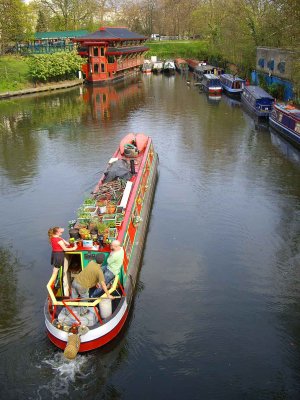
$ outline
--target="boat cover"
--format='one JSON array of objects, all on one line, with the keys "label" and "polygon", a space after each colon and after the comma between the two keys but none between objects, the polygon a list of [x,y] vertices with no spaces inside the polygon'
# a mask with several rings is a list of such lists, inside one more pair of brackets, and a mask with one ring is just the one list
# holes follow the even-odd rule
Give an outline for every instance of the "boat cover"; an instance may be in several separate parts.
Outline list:
[{"label": "boat cover", "polygon": [[[80,319],[82,325],[87,326],[91,326],[95,325],[98,321],[96,314],[93,308],[92,307],[86,308],[87,312],[84,316],[79,315],[79,312],[80,306],[78,310],[78,308],[73,307],[72,310],[76,316]],[[74,317],[70,314],[68,310],[64,307],[59,314],[57,318],[60,323],[64,325],[71,326],[75,323],[78,323]]]},{"label": "boat cover", "polygon": [[128,181],[129,180],[131,179],[132,175],[130,171],[130,167],[127,162],[126,160],[120,159],[119,160],[109,165],[105,173],[104,183],[110,182],[118,178],[120,178]]}]

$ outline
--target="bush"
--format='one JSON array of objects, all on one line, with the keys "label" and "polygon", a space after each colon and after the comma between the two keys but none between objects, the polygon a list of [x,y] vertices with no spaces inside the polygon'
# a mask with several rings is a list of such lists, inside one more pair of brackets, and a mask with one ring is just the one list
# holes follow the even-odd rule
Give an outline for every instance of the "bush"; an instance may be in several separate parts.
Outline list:
[{"label": "bush", "polygon": [[81,68],[83,61],[81,57],[75,52],[58,52],[53,54],[41,55],[36,55],[30,56],[29,61],[29,74],[31,78],[35,82],[40,82],[59,81],[63,80],[76,78],[77,73]]},{"label": "bush", "polygon": [[285,89],[284,85],[277,83],[271,83],[273,84],[269,85],[267,90],[274,98],[279,99],[283,99],[284,95],[284,89]]}]

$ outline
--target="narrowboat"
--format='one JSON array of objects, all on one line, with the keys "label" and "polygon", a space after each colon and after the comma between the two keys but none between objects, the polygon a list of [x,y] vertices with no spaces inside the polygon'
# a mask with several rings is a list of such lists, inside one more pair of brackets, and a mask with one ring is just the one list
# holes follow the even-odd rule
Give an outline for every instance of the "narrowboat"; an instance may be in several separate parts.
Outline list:
[{"label": "narrowboat", "polygon": [[166,60],[163,65],[163,72],[169,74],[174,74],[176,70],[175,64],[173,60]]},{"label": "narrowboat", "polygon": [[270,115],[269,120],[270,125],[284,137],[292,143],[298,147],[300,147],[300,110],[293,106],[276,103],[273,105],[273,109]]},{"label": "narrowboat", "polygon": [[224,72],[222,68],[221,68],[204,63],[200,64],[202,65],[197,66],[194,70],[194,78],[198,81],[202,81],[203,78],[205,74],[213,74],[217,76],[221,75]]},{"label": "narrowboat", "polygon": [[258,86],[245,86],[244,90],[241,97],[242,104],[244,105],[247,110],[259,118],[269,118],[272,108],[274,102],[274,98],[264,90]]},{"label": "narrowboat", "polygon": [[142,72],[145,73],[151,73],[152,71],[152,67],[153,65],[150,60],[145,60],[142,66]]},{"label": "narrowboat", "polygon": [[226,93],[239,96],[241,95],[244,89],[245,85],[245,80],[231,74],[221,74],[220,76],[220,80],[222,87]]},{"label": "narrowboat", "polygon": [[187,72],[189,68],[188,64],[185,59],[180,58],[176,58],[178,59],[175,59],[175,66],[178,72],[182,73]]},{"label": "narrowboat", "polygon": [[194,71],[195,68],[203,64],[205,64],[205,62],[203,61],[198,60],[194,59],[186,59],[186,61],[190,70],[193,71]]},{"label": "narrowboat", "polygon": [[154,73],[158,73],[162,72],[163,68],[163,61],[159,60],[155,60],[157,61],[153,62],[152,68],[152,72]]},{"label": "narrowboat", "polygon": [[[63,274],[64,280],[58,284],[53,274],[47,285],[48,297],[45,303],[44,311],[47,334],[51,342],[61,349],[65,349],[72,334],[78,336],[80,341],[78,348],[79,352],[86,352],[105,345],[118,335],[125,323],[132,303],[141,263],[142,254],[154,195],[158,170],[158,156],[154,149],[151,138],[143,134],[129,134],[121,142],[118,148],[109,161],[106,170],[93,191],[90,198],[86,199],[90,213],[86,212],[75,220],[70,222],[70,235],[77,243],[77,250],[66,252]],[[111,284],[108,292],[115,297],[112,301],[104,294],[97,298],[75,298],[69,297],[72,277],[84,269],[90,261],[95,259],[97,254],[102,253],[106,260],[110,253],[110,242],[116,239],[121,242],[124,252],[124,256],[122,268]]]},{"label": "narrowboat", "polygon": [[204,91],[205,91],[210,95],[220,95],[222,91],[222,88],[219,77],[213,74],[204,74],[203,79],[201,84]]}]

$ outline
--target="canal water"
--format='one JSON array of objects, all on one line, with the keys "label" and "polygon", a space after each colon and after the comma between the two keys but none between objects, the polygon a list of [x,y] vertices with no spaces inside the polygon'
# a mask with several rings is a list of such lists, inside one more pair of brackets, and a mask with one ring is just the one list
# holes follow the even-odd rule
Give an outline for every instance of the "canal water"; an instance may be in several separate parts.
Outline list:
[{"label": "canal water", "polygon": [[[81,88],[0,102],[0,200],[1,217],[0,244],[0,399],[7,399],[124,399],[203,399],[207,400],[264,399],[300,399],[300,154],[277,135],[257,126],[236,101],[223,96],[221,100],[211,99],[180,77],[144,76],[135,81],[108,88],[85,89]],[[142,132],[151,135],[160,158],[159,176],[135,301],[125,328],[117,339],[107,346],[68,362],[45,336],[43,309],[46,292],[45,285],[51,274],[49,246],[47,240],[47,228],[57,225],[67,226],[67,221],[73,219],[77,208],[99,178],[121,138],[129,132]]]}]

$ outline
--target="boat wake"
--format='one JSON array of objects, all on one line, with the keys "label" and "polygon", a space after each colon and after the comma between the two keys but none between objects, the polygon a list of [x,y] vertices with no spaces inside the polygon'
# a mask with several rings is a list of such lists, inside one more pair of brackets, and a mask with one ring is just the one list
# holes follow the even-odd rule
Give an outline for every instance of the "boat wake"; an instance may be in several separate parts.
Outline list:
[{"label": "boat wake", "polygon": [[[37,391],[37,399],[44,399],[51,394],[51,398],[58,398],[63,395],[70,394],[74,382],[78,380],[85,381],[88,376],[94,372],[94,369],[89,361],[90,356],[82,355],[77,355],[76,359],[72,360],[66,360],[62,352],[59,352],[49,358],[44,359],[38,367],[38,368],[43,369],[43,373],[47,374],[49,377],[48,383],[39,387]],[[49,373],[49,368],[53,371],[53,375]]]}]

